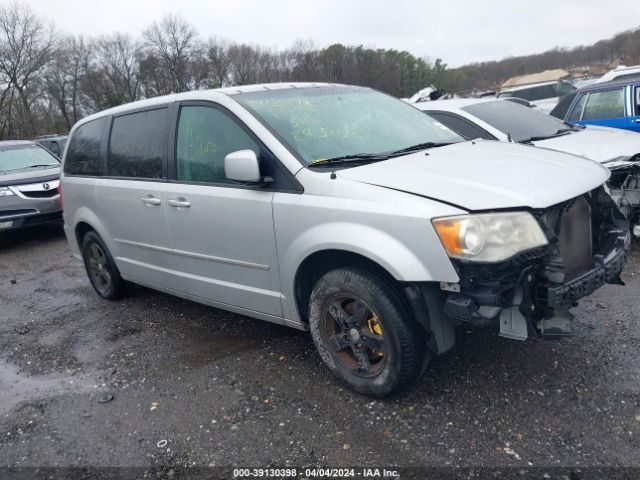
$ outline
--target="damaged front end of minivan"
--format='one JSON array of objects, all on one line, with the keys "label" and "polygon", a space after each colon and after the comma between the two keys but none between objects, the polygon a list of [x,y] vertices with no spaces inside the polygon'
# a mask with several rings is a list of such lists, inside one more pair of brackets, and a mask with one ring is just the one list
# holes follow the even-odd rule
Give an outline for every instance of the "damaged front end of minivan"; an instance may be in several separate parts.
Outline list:
[{"label": "damaged front end of minivan", "polygon": [[[545,244],[518,253],[505,260],[497,262],[468,261],[463,258],[452,258],[460,280],[457,284],[442,283],[440,287],[444,292],[443,311],[456,324],[484,323],[499,320],[501,336],[523,341],[536,332],[549,338],[575,334],[569,309],[578,301],[606,283],[622,284],[620,274],[626,262],[630,246],[629,224],[604,188],[600,188],[543,210],[532,210],[528,212],[535,220],[546,238]],[[444,245],[450,251],[451,246]]]}]

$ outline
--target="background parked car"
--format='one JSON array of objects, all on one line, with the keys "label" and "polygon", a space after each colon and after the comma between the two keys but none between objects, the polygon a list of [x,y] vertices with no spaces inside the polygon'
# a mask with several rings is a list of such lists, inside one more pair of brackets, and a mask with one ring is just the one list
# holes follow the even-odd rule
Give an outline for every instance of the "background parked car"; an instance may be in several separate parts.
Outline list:
[{"label": "background parked car", "polygon": [[62,219],[58,188],[60,173],[60,161],[50,152],[35,142],[27,141],[2,141],[0,145],[0,232],[12,229],[48,223],[61,223]]},{"label": "background parked car", "polygon": [[553,116],[574,124],[585,125],[597,125],[640,132],[640,74],[628,79],[594,84],[580,89],[565,96],[550,113]]},{"label": "background parked car", "polygon": [[640,65],[630,66],[622,66],[622,65],[606,73],[596,80],[594,83],[603,83],[613,81],[621,81],[640,76]]},{"label": "background parked car", "polygon": [[37,137],[35,141],[42,145],[50,151],[55,155],[60,158],[62,155],[67,139],[67,135],[59,135],[46,135]]},{"label": "background parked car", "polygon": [[554,117],[516,103],[499,100],[471,99],[456,99],[415,104],[417,107],[467,139],[477,138],[525,143],[583,156],[599,162],[613,171],[608,183],[612,196],[625,215],[633,221],[638,223],[640,210],[640,135],[619,129],[595,126],[573,126]]},{"label": "background parked car", "polygon": [[561,80],[562,81],[554,81],[544,82],[510,88],[503,88],[497,95],[498,98],[505,98],[516,97],[531,102],[534,107],[543,112],[548,113],[557,105],[561,97],[562,97],[576,88],[569,82]]}]

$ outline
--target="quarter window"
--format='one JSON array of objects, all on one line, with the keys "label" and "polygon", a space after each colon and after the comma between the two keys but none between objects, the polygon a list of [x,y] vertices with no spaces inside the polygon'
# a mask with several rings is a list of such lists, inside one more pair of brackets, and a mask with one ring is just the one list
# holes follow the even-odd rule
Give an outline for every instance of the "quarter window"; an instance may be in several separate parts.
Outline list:
[{"label": "quarter window", "polygon": [[180,113],[176,145],[177,179],[182,181],[212,183],[234,183],[225,176],[224,162],[226,155],[235,151],[249,149],[260,155],[260,149],[257,143],[243,130],[239,124],[219,109],[205,106],[182,106]]},{"label": "quarter window", "polygon": [[582,120],[594,120],[616,118],[624,117],[624,92],[622,88],[606,91],[592,92],[589,94],[583,115]]},{"label": "quarter window", "polygon": [[60,152],[61,153],[59,144],[56,142],[52,142],[50,146],[50,151],[55,154],[55,155],[60,156]]},{"label": "quarter window", "polygon": [[570,115],[566,121],[572,122],[581,121],[582,114],[587,96],[587,94],[583,94],[579,96],[579,97]]},{"label": "quarter window", "polygon": [[77,128],[70,140],[64,164],[64,173],[71,175],[86,175],[95,176],[99,174],[100,156],[100,148],[102,136],[107,117],[103,117],[86,123]]},{"label": "quarter window", "polygon": [[128,177],[146,179],[158,179],[163,178],[163,166],[165,162],[167,143],[166,127],[167,113],[166,107],[118,116],[114,118],[111,131],[107,167],[107,176],[118,177]]}]

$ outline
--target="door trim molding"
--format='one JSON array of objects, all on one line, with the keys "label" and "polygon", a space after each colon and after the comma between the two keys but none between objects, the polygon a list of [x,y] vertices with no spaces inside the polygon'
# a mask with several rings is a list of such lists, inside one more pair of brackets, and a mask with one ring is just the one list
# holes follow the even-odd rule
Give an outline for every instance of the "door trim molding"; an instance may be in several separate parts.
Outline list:
[{"label": "door trim molding", "polygon": [[251,262],[227,258],[207,255],[164,247],[138,242],[116,238],[114,241],[119,244],[127,245],[165,253],[208,261],[245,267],[260,270],[269,270],[270,266]]}]

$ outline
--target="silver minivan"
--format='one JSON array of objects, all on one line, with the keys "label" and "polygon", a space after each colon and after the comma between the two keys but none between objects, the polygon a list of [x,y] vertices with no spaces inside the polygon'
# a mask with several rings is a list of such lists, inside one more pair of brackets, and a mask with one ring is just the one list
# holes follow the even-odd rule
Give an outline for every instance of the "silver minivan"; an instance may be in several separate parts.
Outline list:
[{"label": "silver minivan", "polygon": [[357,392],[380,398],[410,383],[424,372],[431,355],[444,353],[454,345],[456,326],[494,321],[503,337],[524,340],[533,334],[560,336],[574,332],[569,307],[605,283],[617,283],[628,254],[630,239],[628,224],[603,187],[610,174],[602,165],[579,157],[530,146],[489,141],[468,141],[408,104],[367,88],[326,84],[268,84],[171,95],[125,105],[85,118],[74,126],[64,155],[62,181],[65,229],[73,254],[83,260],[93,288],[104,298],[115,299],[123,294],[128,281],[224,309],[310,332],[321,357],[334,374]]}]

